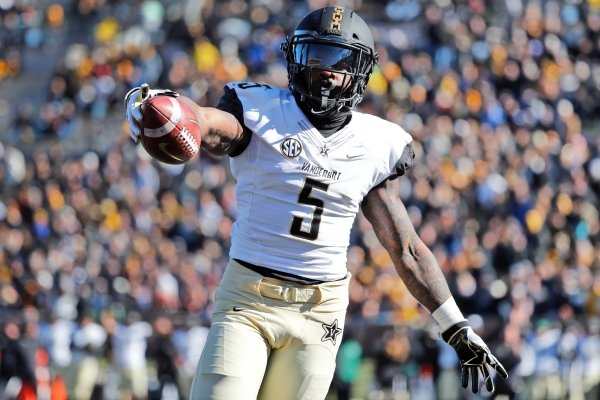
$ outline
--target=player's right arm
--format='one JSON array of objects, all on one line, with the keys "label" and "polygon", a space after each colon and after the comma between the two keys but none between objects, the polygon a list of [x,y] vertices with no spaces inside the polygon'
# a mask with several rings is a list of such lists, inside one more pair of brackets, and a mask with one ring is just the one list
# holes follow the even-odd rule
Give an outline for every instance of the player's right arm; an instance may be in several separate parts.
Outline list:
[{"label": "player's right arm", "polygon": [[232,90],[226,90],[217,107],[201,107],[189,98],[168,90],[157,89],[151,90],[146,84],[129,91],[125,98],[126,115],[130,131],[130,135],[135,142],[139,142],[143,117],[142,108],[143,103],[152,96],[161,95],[168,95],[177,96],[187,104],[194,113],[202,132],[201,148],[214,155],[236,155],[241,153],[250,141],[251,132],[241,124],[241,103]]}]

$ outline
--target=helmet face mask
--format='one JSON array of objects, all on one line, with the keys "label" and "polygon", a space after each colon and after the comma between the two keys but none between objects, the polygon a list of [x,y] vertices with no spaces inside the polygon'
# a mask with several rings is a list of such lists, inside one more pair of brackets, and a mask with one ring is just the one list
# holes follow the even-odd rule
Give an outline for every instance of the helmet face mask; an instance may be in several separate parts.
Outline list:
[{"label": "helmet face mask", "polygon": [[[308,14],[298,25],[295,30],[282,45],[282,50],[288,63],[289,89],[304,102],[308,103],[310,111],[315,114],[327,114],[340,111],[344,107],[352,108],[360,102],[365,88],[378,56],[374,49],[373,41],[370,30],[364,21],[352,11],[341,7],[327,7]],[[332,85],[331,81],[320,77],[323,71],[344,75],[337,85]]]}]

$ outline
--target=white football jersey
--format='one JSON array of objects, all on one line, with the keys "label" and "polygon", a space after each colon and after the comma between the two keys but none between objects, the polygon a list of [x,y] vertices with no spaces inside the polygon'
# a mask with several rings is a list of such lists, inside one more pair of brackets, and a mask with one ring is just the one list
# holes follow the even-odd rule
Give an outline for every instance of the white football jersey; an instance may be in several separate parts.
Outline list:
[{"label": "white football jersey", "polygon": [[411,136],[399,126],[378,117],[353,111],[351,122],[339,131],[326,138],[310,123],[297,104],[291,92],[271,86],[248,82],[230,83],[228,87],[234,89],[243,106],[244,123],[253,133],[251,141],[243,153],[230,159],[232,171],[237,181],[237,199],[238,215],[233,227],[231,256],[264,267],[312,279],[327,281],[342,278],[346,275],[346,261],[350,232],[364,196],[374,187],[395,173],[397,165],[405,148],[412,140]]}]

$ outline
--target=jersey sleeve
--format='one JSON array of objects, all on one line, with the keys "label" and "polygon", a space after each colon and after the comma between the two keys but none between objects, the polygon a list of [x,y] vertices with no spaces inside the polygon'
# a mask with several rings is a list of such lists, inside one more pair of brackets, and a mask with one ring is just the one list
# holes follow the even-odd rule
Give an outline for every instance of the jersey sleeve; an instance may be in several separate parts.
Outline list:
[{"label": "jersey sleeve", "polygon": [[[245,132],[245,134],[252,136],[250,129],[246,126],[244,122],[243,109],[243,105],[236,92],[233,88],[228,85],[224,87],[224,92],[220,99],[215,107],[220,110],[227,112],[231,114],[239,121]],[[230,157],[234,157],[240,155],[244,151],[248,144],[232,153],[229,154]]]},{"label": "jersey sleeve", "polygon": [[236,118],[244,127],[243,114],[243,107],[241,102],[235,90],[229,86],[225,86],[223,94],[215,107],[216,108],[229,113],[236,117]]},{"label": "jersey sleeve", "polygon": [[411,141],[405,145],[405,146],[398,161],[396,165],[395,172],[387,179],[393,180],[405,174],[414,164],[415,153]]},{"label": "jersey sleeve", "polygon": [[357,122],[357,130],[365,147],[368,148],[374,159],[379,160],[380,166],[380,173],[375,183],[378,184],[385,180],[394,179],[405,174],[414,164],[415,153],[412,144],[413,140],[412,136],[396,123],[386,120],[374,115],[361,113],[354,113],[353,117],[358,117]]}]

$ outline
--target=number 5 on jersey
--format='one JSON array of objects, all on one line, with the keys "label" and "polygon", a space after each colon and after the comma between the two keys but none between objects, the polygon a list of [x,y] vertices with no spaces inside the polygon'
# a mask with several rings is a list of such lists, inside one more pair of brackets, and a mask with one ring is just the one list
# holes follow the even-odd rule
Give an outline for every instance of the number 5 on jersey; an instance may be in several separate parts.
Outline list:
[{"label": "number 5 on jersey", "polygon": [[303,222],[303,218],[296,216],[293,217],[290,233],[294,236],[313,241],[317,239],[321,217],[324,208],[324,204],[323,200],[310,196],[313,189],[318,190],[326,193],[329,185],[310,178],[306,178],[304,185],[298,197],[298,203],[302,204],[311,205],[315,207],[310,223],[310,230],[308,231],[302,230]]}]

